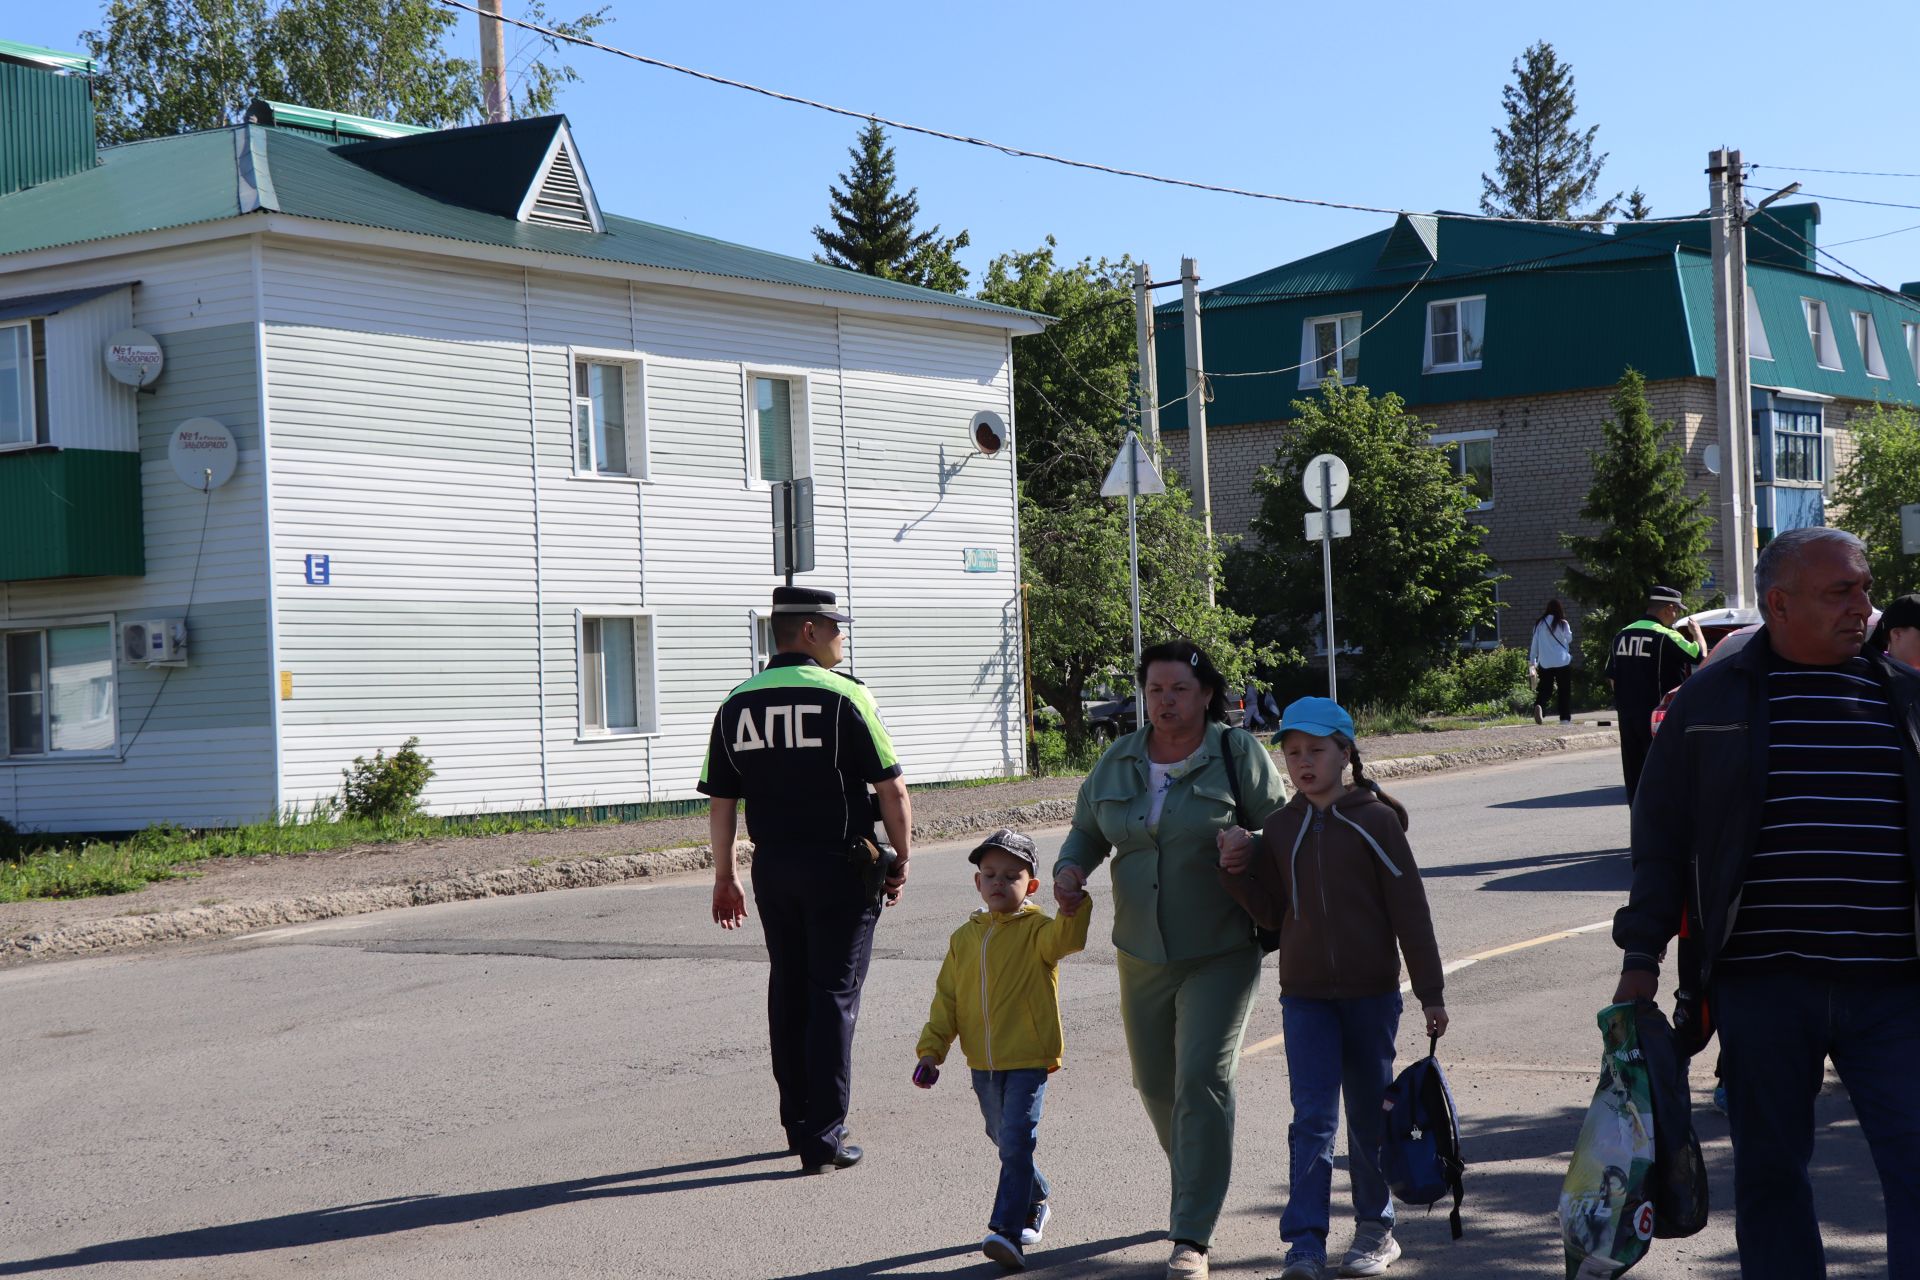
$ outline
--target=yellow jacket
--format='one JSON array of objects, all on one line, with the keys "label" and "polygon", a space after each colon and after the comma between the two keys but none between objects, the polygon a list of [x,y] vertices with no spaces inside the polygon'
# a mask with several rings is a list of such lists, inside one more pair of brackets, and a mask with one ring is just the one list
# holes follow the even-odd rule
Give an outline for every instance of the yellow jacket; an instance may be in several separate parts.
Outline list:
[{"label": "yellow jacket", "polygon": [[1055,1069],[1061,1064],[1063,1037],[1057,998],[1057,965],[1060,959],[1085,948],[1092,911],[1089,897],[1074,915],[1049,917],[1030,900],[1012,914],[977,910],[953,935],[938,978],[928,1020],[919,1041],[916,1055],[944,1061],[956,1033],[969,1066],[976,1070]]}]

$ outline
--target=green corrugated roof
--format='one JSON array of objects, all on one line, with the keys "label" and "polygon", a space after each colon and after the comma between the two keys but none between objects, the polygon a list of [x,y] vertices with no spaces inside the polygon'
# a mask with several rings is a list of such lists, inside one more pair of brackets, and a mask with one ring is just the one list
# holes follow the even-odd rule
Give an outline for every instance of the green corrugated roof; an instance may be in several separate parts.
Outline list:
[{"label": "green corrugated roof", "polygon": [[[1711,259],[1692,245],[1697,224],[1683,222],[1618,237],[1556,228],[1497,224],[1440,215],[1433,270],[1417,288],[1419,268],[1377,265],[1384,250],[1393,262],[1418,257],[1405,217],[1395,226],[1204,294],[1205,347],[1214,397],[1208,408],[1209,424],[1229,425],[1290,419],[1292,401],[1304,396],[1295,371],[1237,378],[1233,373],[1279,369],[1299,362],[1303,322],[1314,317],[1360,312],[1359,380],[1378,393],[1395,392],[1414,405],[1498,399],[1612,385],[1629,365],[1654,380],[1715,375]],[[1920,400],[1920,380],[1903,344],[1902,322],[1920,322],[1920,303],[1824,274],[1756,261],[1748,271],[1775,359],[1752,361],[1755,385],[1796,387],[1847,399]],[[1423,370],[1426,304],[1469,295],[1486,295],[1485,358],[1480,369],[1431,373]],[[1169,403],[1185,393],[1178,303],[1157,308],[1160,398]],[[1844,369],[1823,370],[1815,363],[1799,299],[1805,295],[1827,301]],[[1851,324],[1855,309],[1873,314],[1889,377],[1867,378]],[[1798,205],[1781,210],[1771,226],[1813,229],[1818,217]],[[1163,410],[1163,427],[1185,429],[1185,404]]]},{"label": "green corrugated roof", "polygon": [[390,139],[432,133],[430,128],[329,111],[263,99],[255,99],[243,117],[247,123],[271,125],[309,130],[338,137],[368,139]]},{"label": "green corrugated roof", "polygon": [[96,70],[92,59],[83,55],[50,49],[14,41],[0,40],[0,57],[58,70],[75,72],[90,75]]},{"label": "green corrugated roof", "polygon": [[241,126],[132,144],[102,151],[103,164],[94,170],[0,198],[0,256],[264,211],[593,261],[634,265],[825,291],[845,295],[958,308],[1005,320],[1046,318],[967,297],[942,293],[610,214],[603,234],[528,223],[448,203],[354,163],[346,154],[367,143],[336,146],[312,133],[254,125]]}]

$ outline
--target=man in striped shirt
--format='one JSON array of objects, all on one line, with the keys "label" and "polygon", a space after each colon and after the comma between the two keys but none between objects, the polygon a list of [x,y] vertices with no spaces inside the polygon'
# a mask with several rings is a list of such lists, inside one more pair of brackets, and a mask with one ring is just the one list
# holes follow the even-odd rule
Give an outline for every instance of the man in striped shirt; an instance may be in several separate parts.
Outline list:
[{"label": "man in striped shirt", "polygon": [[1911,1084],[1920,1066],[1920,951],[1916,945],[1916,883],[1920,883],[1920,675],[1875,653],[1863,653],[1871,580],[1860,540],[1838,530],[1814,527],[1781,534],[1761,554],[1756,576],[1766,626],[1735,657],[1710,666],[1682,687],[1653,746],[1632,811],[1633,888],[1612,932],[1625,954],[1616,1001],[1653,997],[1661,955],[1690,904],[1700,920],[1701,977],[1719,1030],[1735,1159],[1736,1233],[1744,1278],[1806,1280],[1826,1274],[1808,1167],[1813,1146],[1813,1106],[1830,1056],[1845,1084],[1876,1164],[1886,1202],[1889,1277],[1920,1280],[1920,1093]]}]

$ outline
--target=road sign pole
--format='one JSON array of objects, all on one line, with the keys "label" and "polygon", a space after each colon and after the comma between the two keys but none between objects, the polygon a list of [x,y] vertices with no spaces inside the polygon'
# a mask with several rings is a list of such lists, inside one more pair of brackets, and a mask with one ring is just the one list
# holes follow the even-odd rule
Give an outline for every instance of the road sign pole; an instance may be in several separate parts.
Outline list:
[{"label": "road sign pole", "polygon": [[1320,465],[1322,526],[1321,536],[1325,598],[1325,638],[1329,699],[1338,701],[1336,663],[1333,582],[1331,566],[1331,549],[1333,525],[1332,462],[1322,461]]},{"label": "road sign pole", "polygon": [[1137,520],[1139,446],[1135,437],[1130,437],[1127,443],[1129,462],[1128,515],[1130,576],[1134,666],[1137,673],[1143,650],[1142,636],[1138,558]]},{"label": "road sign pole", "polygon": [[798,545],[794,483],[790,480],[782,483],[782,499],[784,515],[785,578],[786,586],[794,586],[795,566],[797,559]]}]

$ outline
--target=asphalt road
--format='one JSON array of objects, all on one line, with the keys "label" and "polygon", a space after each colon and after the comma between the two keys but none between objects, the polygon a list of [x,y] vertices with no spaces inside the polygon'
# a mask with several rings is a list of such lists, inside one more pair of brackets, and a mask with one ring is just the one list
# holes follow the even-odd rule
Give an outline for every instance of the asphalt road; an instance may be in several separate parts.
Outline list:
[{"label": "asphalt road", "polygon": [[[870,1156],[856,1171],[797,1178],[779,1138],[764,1050],[764,962],[755,930],[726,935],[709,923],[704,877],[441,906],[287,928],[250,939],[0,971],[0,1273],[128,1277],[687,1277],[696,1280],[1001,1274],[977,1254],[996,1166],[959,1064],[930,1094],[910,1086],[913,1047],[948,934],[975,902],[962,844],[922,849],[907,899],[882,920],[857,1046],[853,1127]],[[1625,814],[1613,754],[1594,752],[1405,782],[1394,789],[1407,802],[1446,960],[1453,1029],[1441,1047],[1464,1118],[1469,1169],[1465,1240],[1449,1243],[1444,1214],[1402,1210],[1400,1276],[1559,1275],[1555,1201],[1599,1061],[1594,1012],[1608,1000],[1618,959],[1602,927],[1626,887]],[[1061,970],[1069,1062],[1050,1087],[1040,1149],[1058,1211],[1033,1267],[1068,1277],[1157,1277],[1165,1258],[1166,1167],[1128,1081],[1101,875],[1094,945]],[[1242,1064],[1236,1178],[1213,1256],[1218,1276],[1271,1276],[1279,1269],[1278,1214],[1285,1195],[1286,1072],[1270,970]],[[1816,1181],[1834,1276],[1879,1274],[1884,1223],[1876,1181],[1844,1094],[1831,1085],[1821,1099]],[[1703,1107],[1712,1078],[1702,1062],[1694,1076],[1717,1205],[1711,1225],[1691,1241],[1658,1241],[1636,1276],[1734,1277],[1725,1121]],[[1344,1174],[1336,1176],[1334,1249],[1344,1248]],[[1402,1060],[1425,1048],[1404,1020]]]}]

